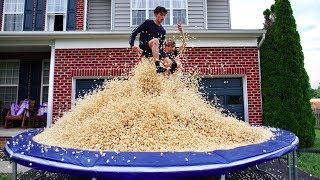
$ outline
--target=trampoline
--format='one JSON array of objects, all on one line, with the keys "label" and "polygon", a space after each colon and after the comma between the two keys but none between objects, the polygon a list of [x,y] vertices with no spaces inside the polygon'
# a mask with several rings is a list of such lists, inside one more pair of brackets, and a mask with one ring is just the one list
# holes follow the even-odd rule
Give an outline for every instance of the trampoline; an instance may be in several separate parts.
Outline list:
[{"label": "trampoline", "polygon": [[[274,135],[274,137],[267,141],[259,144],[249,145],[227,150],[218,150],[207,152],[105,152],[91,151],[43,145],[32,140],[32,137],[44,130],[42,129],[36,129],[25,132],[11,138],[7,143],[5,147],[5,151],[11,158],[13,162],[13,176],[16,176],[16,165],[20,164],[28,167],[45,171],[52,172],[85,176],[96,178],[133,179],[178,179],[207,176],[214,176],[226,174],[268,161],[293,152],[293,159],[294,167],[296,167],[296,152],[299,142],[298,138],[291,132],[280,129],[270,128]],[[295,177],[296,170],[293,168]],[[289,167],[289,176],[291,174]]]}]

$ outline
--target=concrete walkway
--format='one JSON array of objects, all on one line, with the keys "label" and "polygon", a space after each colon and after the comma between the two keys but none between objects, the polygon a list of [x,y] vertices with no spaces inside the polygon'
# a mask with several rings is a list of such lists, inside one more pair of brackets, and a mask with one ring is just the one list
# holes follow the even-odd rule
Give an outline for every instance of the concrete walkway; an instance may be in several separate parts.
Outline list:
[{"label": "concrete walkway", "polygon": [[10,137],[15,136],[23,132],[34,129],[32,128],[11,128],[7,129],[0,126],[0,137]]},{"label": "concrete walkway", "polygon": [[[12,173],[12,163],[11,165],[10,161],[0,161],[0,173]],[[31,169],[29,168],[18,164],[17,167],[17,173],[23,173]]]}]

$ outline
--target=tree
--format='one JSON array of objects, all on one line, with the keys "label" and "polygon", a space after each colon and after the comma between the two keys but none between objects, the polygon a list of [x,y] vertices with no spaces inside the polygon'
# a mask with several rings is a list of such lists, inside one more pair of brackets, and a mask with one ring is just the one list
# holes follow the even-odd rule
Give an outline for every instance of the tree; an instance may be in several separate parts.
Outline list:
[{"label": "tree", "polygon": [[317,89],[313,89],[311,88],[310,90],[311,94],[311,98],[317,98],[318,97],[317,93]]},{"label": "tree", "polygon": [[271,9],[264,10],[265,22],[265,28],[267,31],[265,40],[261,47],[261,78],[263,109],[263,124],[288,130],[294,133],[299,137],[300,143],[300,147],[307,147],[312,146],[315,138],[315,130],[314,132],[315,118],[313,115],[310,103],[311,94],[310,89],[309,78],[304,68],[304,58],[300,41],[300,36],[296,29],[296,25],[295,21],[289,0],[275,0],[275,4],[271,6]]},{"label": "tree", "polygon": [[317,93],[317,98],[320,98],[320,82],[319,85],[316,91],[317,92],[316,95]]}]

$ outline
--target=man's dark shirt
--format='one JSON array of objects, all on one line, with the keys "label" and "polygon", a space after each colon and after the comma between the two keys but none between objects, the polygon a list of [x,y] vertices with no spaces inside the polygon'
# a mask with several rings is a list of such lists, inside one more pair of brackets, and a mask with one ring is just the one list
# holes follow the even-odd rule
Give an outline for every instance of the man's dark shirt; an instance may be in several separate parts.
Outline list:
[{"label": "man's dark shirt", "polygon": [[163,45],[165,38],[166,32],[162,25],[157,25],[153,20],[149,20],[150,19],[147,20],[139,26],[135,28],[132,32],[130,36],[129,43],[132,46],[130,47],[134,46],[134,42],[137,35],[140,33],[139,43],[139,47],[142,49],[144,49],[149,46],[148,44],[150,40],[154,38],[158,38],[159,40],[159,49],[162,50],[163,50]]}]

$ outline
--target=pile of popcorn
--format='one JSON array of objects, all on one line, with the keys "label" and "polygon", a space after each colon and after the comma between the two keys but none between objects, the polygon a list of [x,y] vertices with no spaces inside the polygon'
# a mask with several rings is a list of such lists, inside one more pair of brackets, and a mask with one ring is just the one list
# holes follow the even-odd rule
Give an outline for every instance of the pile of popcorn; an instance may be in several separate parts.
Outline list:
[{"label": "pile of popcorn", "polygon": [[228,149],[241,146],[258,143],[268,140],[272,137],[272,132],[266,128],[260,127],[252,127],[247,123],[240,121],[233,117],[223,115],[220,110],[216,109],[210,102],[206,101],[199,91],[198,82],[191,76],[172,75],[168,77],[161,74],[156,74],[154,63],[148,59],[143,59],[132,72],[132,75],[125,79],[109,80],[104,86],[78,100],[75,106],[61,117],[56,122],[51,128],[48,128],[33,138],[36,142],[47,145],[88,150],[124,152],[122,151],[141,151],[156,152],[176,151],[180,152],[185,151],[195,151],[199,152],[220,149]]}]

